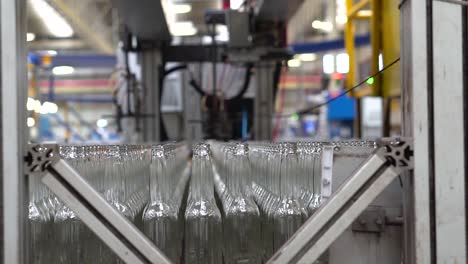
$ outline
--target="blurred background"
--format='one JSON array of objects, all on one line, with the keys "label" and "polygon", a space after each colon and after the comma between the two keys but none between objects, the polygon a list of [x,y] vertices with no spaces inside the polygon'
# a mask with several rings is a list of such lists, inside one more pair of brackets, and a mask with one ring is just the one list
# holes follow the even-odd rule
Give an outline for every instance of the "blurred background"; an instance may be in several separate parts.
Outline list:
[{"label": "blurred background", "polygon": [[125,1],[111,0],[28,0],[28,76],[29,80],[27,110],[31,142],[52,141],[74,143],[96,143],[215,139],[266,140],[298,140],[306,138],[317,140],[364,138],[369,139],[399,134],[401,121],[399,64],[387,69],[383,74],[369,78],[399,57],[399,18],[398,1],[368,1],[362,6],[353,6],[353,1],[339,0],[250,1],[234,0],[175,0],[145,1],[133,6]]}]

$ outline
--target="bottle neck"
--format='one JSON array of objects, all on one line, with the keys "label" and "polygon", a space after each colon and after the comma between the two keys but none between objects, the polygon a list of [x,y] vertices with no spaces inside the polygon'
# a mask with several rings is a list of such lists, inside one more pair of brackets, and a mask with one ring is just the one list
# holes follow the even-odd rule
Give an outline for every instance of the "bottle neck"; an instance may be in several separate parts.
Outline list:
[{"label": "bottle neck", "polygon": [[231,155],[228,166],[229,166],[226,185],[227,189],[231,192],[234,197],[239,197],[246,198],[250,196],[251,192],[249,191],[251,186],[251,171],[250,162],[247,155]]},{"label": "bottle neck", "polygon": [[151,163],[150,168],[150,196],[151,202],[164,202],[168,203],[170,199],[170,195],[172,191],[172,187],[170,175],[170,171],[171,171],[168,167],[168,160],[163,158],[154,159]]},{"label": "bottle neck", "polygon": [[297,174],[298,162],[297,155],[289,153],[284,153],[281,158],[280,179],[280,193],[282,199],[292,199],[296,198],[295,196],[296,192],[295,188],[297,187]]},{"label": "bottle neck", "polygon": [[204,200],[209,200],[214,198],[214,194],[213,190],[214,188],[213,173],[212,168],[211,161],[208,155],[202,156],[194,155],[192,166],[191,188],[192,197],[195,201]]}]

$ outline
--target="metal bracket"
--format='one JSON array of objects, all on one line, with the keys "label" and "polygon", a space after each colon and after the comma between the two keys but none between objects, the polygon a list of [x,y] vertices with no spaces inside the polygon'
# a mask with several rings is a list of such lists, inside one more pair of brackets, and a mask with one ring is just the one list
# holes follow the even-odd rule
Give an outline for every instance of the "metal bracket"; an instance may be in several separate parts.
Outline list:
[{"label": "metal bracket", "polygon": [[409,170],[414,168],[413,154],[413,146],[412,139],[408,138],[397,138],[395,139],[383,139],[379,141],[380,145],[384,147],[385,149],[384,155],[391,165],[402,170]]},{"label": "metal bracket", "polygon": [[42,145],[31,145],[28,150],[24,158],[25,166],[25,170],[27,174],[31,175],[40,176],[44,176],[47,172],[48,167],[52,166],[58,162],[60,158],[58,145],[50,144],[44,144]]},{"label": "metal bracket", "polygon": [[148,238],[143,234],[127,219],[118,212],[71,167],[60,157],[58,145],[31,145],[25,156],[25,164],[29,177],[41,177],[41,181],[79,217],[84,223],[126,263],[139,264],[148,263],[169,264],[171,263],[164,254],[160,252]]},{"label": "metal bracket", "polygon": [[356,232],[373,233],[381,233],[385,231],[386,214],[385,209],[381,207],[371,207],[363,212],[352,224],[352,231]]}]

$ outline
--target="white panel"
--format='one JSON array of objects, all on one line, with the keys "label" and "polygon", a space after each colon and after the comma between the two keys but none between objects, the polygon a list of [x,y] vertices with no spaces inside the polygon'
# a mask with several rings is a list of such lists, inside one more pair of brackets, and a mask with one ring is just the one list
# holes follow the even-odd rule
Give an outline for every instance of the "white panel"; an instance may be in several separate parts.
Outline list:
[{"label": "white panel", "polygon": [[325,146],[323,147],[322,156],[322,168],[321,166],[322,174],[322,178],[321,191],[322,201],[324,202],[329,199],[332,193],[333,165],[333,161],[334,147],[332,146]]},{"label": "white panel", "polygon": [[434,129],[435,151],[435,183],[436,189],[437,263],[466,263],[465,203],[464,182],[465,175],[464,170],[464,138],[463,115],[463,87],[462,64],[462,10],[459,5],[437,2],[433,4],[434,87]]},{"label": "white panel", "polygon": [[[403,36],[402,39],[402,56],[403,84],[409,85],[412,90],[408,92],[412,97],[410,103],[413,118],[412,127],[415,155],[414,154],[415,167],[413,176],[414,190],[407,190],[409,196],[414,194],[413,223],[404,229],[408,232],[414,231],[407,238],[415,241],[408,241],[411,248],[405,249],[415,252],[407,252],[409,258],[414,258],[415,263],[420,264],[431,263],[430,231],[429,186],[428,132],[427,81],[427,41],[426,18],[426,1],[411,0],[404,3],[409,7],[402,7],[402,24],[401,28]],[[404,33],[409,30],[409,34]]]}]

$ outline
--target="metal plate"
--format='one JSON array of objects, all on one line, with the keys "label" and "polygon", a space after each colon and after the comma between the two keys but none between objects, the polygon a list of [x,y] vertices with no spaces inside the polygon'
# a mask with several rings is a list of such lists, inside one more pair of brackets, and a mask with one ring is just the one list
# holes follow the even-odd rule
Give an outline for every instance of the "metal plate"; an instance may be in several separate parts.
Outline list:
[{"label": "metal plate", "polygon": [[353,222],[352,226],[352,230],[355,232],[378,233],[384,232],[385,228],[385,214],[386,216],[385,210],[381,207],[371,207],[365,211]]}]

